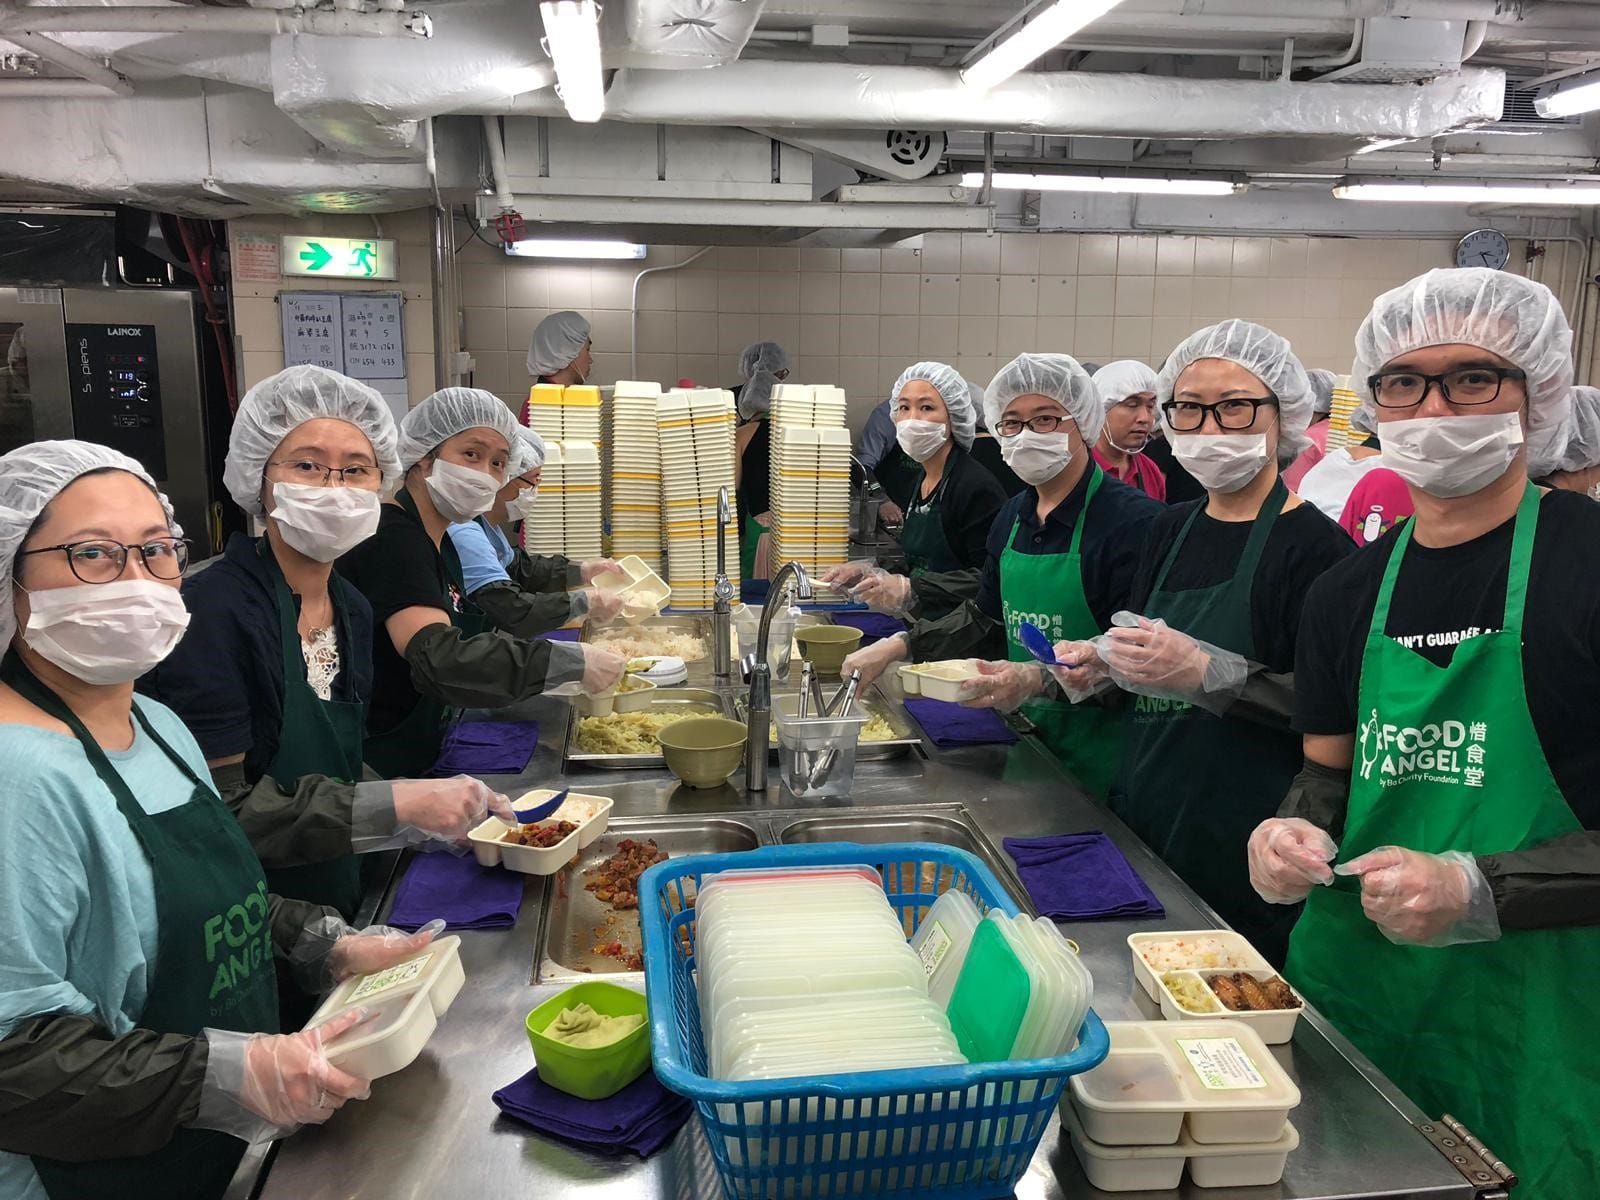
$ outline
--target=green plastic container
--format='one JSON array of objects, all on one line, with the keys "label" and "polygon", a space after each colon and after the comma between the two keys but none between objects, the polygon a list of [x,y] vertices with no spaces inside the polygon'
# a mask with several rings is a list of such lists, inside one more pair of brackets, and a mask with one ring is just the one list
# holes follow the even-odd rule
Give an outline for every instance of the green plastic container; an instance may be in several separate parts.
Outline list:
[{"label": "green plastic container", "polygon": [[648,1022],[615,1044],[597,1049],[580,1049],[548,1038],[543,1034],[564,1009],[587,1003],[601,1015],[616,1017],[635,1015],[647,1017],[646,997],[641,993],[603,981],[581,983],[555,996],[528,1014],[525,1023],[541,1079],[551,1086],[581,1099],[600,1100],[610,1097],[643,1074],[650,1064],[650,1042]]},{"label": "green plastic container", "polygon": [[1031,980],[1025,965],[1021,963],[994,921],[986,919],[979,922],[946,1011],[959,1047],[970,1063],[1008,1061],[1031,998]]}]

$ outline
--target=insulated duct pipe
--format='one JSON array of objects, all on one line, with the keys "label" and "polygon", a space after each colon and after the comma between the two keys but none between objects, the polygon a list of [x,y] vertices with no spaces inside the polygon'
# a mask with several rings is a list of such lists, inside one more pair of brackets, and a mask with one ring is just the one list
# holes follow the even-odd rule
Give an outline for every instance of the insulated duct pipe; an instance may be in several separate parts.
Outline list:
[{"label": "insulated duct pipe", "polygon": [[[1600,29],[1600,11],[1585,0],[1523,0],[1519,3],[1508,3],[1504,0],[1317,0],[1313,12],[1316,19],[1362,19],[1380,17],[1399,17],[1444,20],[1482,20],[1523,29],[1544,29],[1554,27]],[[1127,0],[1116,10],[1119,24],[1153,15],[1254,18],[1267,22],[1284,19],[1296,7],[1279,0],[1163,0]]]},{"label": "insulated duct pipe", "polygon": [[503,213],[515,211],[515,203],[510,187],[507,163],[499,118],[487,114],[482,119],[484,139],[487,147],[490,178],[499,211]]},{"label": "insulated duct pipe", "polygon": [[0,81],[0,100],[28,98],[107,98],[120,94],[101,84],[78,78],[67,79],[47,78],[8,78]]},{"label": "insulated duct pipe", "polygon": [[81,79],[119,96],[131,96],[135,91],[127,78],[100,61],[47,37],[28,32],[13,32],[0,25],[0,40],[8,41],[20,49],[71,73]]},{"label": "insulated duct pipe", "polygon": [[[700,72],[618,71],[606,96],[606,118],[638,123],[841,129],[934,129],[1167,139],[1284,136],[1353,136],[1415,139],[1498,119],[1503,106],[1504,72],[1474,67],[1418,85],[1188,79],[1117,73],[1024,73],[983,94],[963,86],[954,69],[819,63],[742,61]],[[557,96],[536,92],[471,110],[559,116],[564,111]]]},{"label": "insulated duct pipe", "polygon": [[184,4],[170,7],[77,5],[10,7],[0,8],[0,33],[7,41],[16,41],[12,31],[31,34],[57,32],[176,34],[234,33],[275,35],[299,33],[338,37],[431,36],[431,19],[422,12],[383,11],[366,13],[344,10],[192,7]]}]

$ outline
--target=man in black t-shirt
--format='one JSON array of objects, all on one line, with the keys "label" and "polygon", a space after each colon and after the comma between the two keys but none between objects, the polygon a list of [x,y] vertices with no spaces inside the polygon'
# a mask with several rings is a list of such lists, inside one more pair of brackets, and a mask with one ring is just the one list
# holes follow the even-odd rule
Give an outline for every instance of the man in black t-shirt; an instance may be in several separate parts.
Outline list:
[{"label": "man in black t-shirt", "polygon": [[1306,900],[1285,972],[1310,1001],[1427,1112],[1451,1111],[1519,1172],[1526,1193],[1548,1200],[1596,1193],[1591,1115],[1600,1107],[1600,1058],[1585,1000],[1600,983],[1600,737],[1600,507],[1581,495],[1533,487],[1560,452],[1571,408],[1571,333],[1559,303],[1544,285],[1486,269],[1436,270],[1380,297],[1357,335],[1355,381],[1378,414],[1384,462],[1407,482],[1416,516],[1319,579],[1305,603],[1296,658],[1296,727],[1303,733],[1306,764],[1277,817],[1260,825],[1249,842],[1252,883],[1271,902]]}]

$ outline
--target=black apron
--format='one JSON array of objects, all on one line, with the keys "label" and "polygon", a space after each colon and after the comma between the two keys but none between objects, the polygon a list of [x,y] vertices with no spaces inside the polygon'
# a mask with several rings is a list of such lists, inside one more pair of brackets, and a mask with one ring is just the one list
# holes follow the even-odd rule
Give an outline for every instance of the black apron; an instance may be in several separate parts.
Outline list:
[{"label": "black apron", "polygon": [[945,473],[931,496],[925,500],[920,496],[925,474],[920,470],[913,486],[910,501],[904,510],[905,519],[900,541],[907,560],[908,572],[913,579],[929,572],[951,572],[971,566],[959,561],[945,534],[941,513],[943,496],[947,489],[956,460],[952,453]]},{"label": "black apron", "polygon": [[[385,779],[414,778],[425,775],[437,760],[452,710],[445,702],[419,694],[411,712],[391,730],[367,737],[363,749],[363,760]],[[450,537],[445,536],[439,549],[445,568],[444,585],[441,590],[441,605],[450,616],[452,625],[469,638],[487,629],[487,617],[467,601],[461,564]],[[420,518],[414,502],[404,488],[396,496],[397,502],[413,516]]]},{"label": "black apron", "polygon": [[[1282,964],[1298,906],[1268,905],[1249,884],[1245,847],[1255,826],[1275,813],[1303,760],[1300,736],[1239,718],[1220,716],[1185,702],[1133,695],[1127,708],[1123,766],[1110,806],[1178,875],[1275,964]],[[1253,659],[1256,655],[1250,613],[1254,578],[1270,532],[1289,495],[1280,478],[1255,519],[1237,568],[1229,580],[1211,587],[1172,592],[1163,586],[1204,506],[1192,512],[1162,564],[1144,612],[1193,637]]]},{"label": "black apron", "polygon": [[[248,1033],[278,1032],[275,970],[268,916],[268,892],[262,869],[237,822],[212,789],[156,732],[136,705],[132,714],[142,730],[195,785],[187,803],[156,815],[146,813],[96,741],[73,712],[11,653],[0,666],[0,678],[46,713],[68,725],[135,836],[152,868],[158,937],[153,975],[138,1026],[155,1032],[191,1036],[208,1027]],[[244,1151],[245,1142],[214,1130],[179,1129],[163,1148],[142,1156],[73,1163],[35,1156],[31,1159],[50,1200],[216,1200],[224,1191]]]}]

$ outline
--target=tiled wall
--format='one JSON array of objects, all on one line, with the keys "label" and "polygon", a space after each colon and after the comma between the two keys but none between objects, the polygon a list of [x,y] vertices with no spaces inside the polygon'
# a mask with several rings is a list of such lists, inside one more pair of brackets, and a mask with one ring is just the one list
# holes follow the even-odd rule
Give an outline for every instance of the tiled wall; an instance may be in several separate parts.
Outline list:
[{"label": "tiled wall", "polygon": [[[1022,350],[1064,351],[1088,360],[1136,357],[1157,365],[1182,338],[1201,326],[1233,315],[1263,322],[1289,338],[1308,365],[1348,371],[1354,332],[1377,294],[1433,267],[1453,264],[1454,241],[1073,234],[930,234],[921,249],[717,248],[681,270],[648,276],[640,284],[638,375],[644,379],[729,385],[737,381],[738,351],[755,339],[777,340],[791,352],[797,381],[838,383],[851,395],[853,424],[885,396],[903,367],[922,357],[949,361],[974,381],[987,382],[997,368]],[[571,307],[593,321],[596,383],[629,377],[629,306],[632,278],[641,267],[681,262],[697,248],[653,246],[646,263],[560,264],[506,258],[476,239],[461,249],[465,347],[477,360],[476,384],[520,401],[528,385],[524,353],[534,326],[548,312]],[[1568,301],[1574,277],[1558,260],[1568,250],[1576,272],[1579,248],[1555,243],[1539,272]],[[1522,268],[1523,243],[1513,243],[1512,269]]]}]

